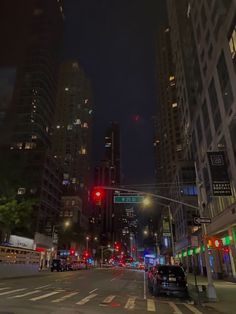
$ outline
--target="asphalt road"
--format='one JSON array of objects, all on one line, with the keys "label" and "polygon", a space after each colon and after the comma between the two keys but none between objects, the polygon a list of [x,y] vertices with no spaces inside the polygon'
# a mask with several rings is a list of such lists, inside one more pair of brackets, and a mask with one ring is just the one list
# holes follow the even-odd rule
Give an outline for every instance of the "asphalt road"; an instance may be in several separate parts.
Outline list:
[{"label": "asphalt road", "polygon": [[145,273],[142,271],[126,270],[125,269],[98,269],[59,273],[55,272],[33,277],[13,279],[9,279],[0,281],[0,314],[87,314],[126,314],[130,313],[137,314],[153,312],[164,314],[187,314],[216,313],[215,311],[211,311],[204,308],[198,308],[184,300],[168,297],[154,298],[148,293],[144,279]]}]

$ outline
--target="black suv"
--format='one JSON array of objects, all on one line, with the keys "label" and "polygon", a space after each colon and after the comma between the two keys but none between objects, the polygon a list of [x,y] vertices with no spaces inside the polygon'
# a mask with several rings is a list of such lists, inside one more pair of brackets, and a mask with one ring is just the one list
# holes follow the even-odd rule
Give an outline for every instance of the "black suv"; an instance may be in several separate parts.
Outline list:
[{"label": "black suv", "polygon": [[149,288],[153,293],[153,295],[157,296],[161,294],[162,292],[170,294],[170,293],[177,294],[187,297],[188,296],[188,292],[186,276],[184,271],[182,267],[181,266],[169,265],[158,265],[152,275],[149,279]]}]

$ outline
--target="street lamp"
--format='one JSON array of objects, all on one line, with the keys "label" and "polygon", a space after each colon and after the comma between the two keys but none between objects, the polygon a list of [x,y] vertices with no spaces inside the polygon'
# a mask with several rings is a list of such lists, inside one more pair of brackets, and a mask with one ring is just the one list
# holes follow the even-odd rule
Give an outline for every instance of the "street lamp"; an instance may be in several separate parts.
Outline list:
[{"label": "street lamp", "polygon": [[94,237],[94,240],[97,241],[98,239],[98,237]]},{"label": "street lamp", "polygon": [[86,240],[86,249],[88,252],[88,245],[89,237],[87,235]]},{"label": "street lamp", "polygon": [[69,220],[68,220],[64,222],[64,225],[66,228],[70,226],[70,224],[71,224]]},{"label": "street lamp", "polygon": [[143,233],[146,237],[148,235],[148,231],[146,230],[144,230]]},{"label": "street lamp", "polygon": [[142,202],[144,206],[148,206],[151,205],[151,199],[147,197],[146,196],[143,200],[143,202]]}]

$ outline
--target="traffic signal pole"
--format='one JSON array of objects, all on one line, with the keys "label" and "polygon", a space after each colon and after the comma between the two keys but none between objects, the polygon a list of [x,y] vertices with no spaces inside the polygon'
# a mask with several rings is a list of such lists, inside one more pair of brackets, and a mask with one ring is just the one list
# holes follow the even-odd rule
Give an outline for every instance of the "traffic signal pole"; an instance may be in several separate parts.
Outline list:
[{"label": "traffic signal pole", "polygon": [[[213,283],[212,274],[209,260],[209,256],[207,242],[207,230],[206,225],[204,222],[202,225],[202,240],[205,248],[204,253],[206,268],[208,284],[207,287],[207,296],[210,301],[217,301],[216,289]],[[194,163],[195,167],[196,179],[196,183],[198,191],[198,197],[199,213],[200,217],[204,217],[205,201],[205,195],[206,195],[204,186],[203,186],[202,182],[200,182],[197,170],[196,163],[197,162]]]},{"label": "traffic signal pole", "polygon": [[[159,199],[168,201],[183,205],[187,207],[193,208],[198,210],[200,217],[203,217],[204,208],[202,191],[203,185],[199,182],[198,175],[196,167],[196,163],[195,165],[196,177],[196,182],[198,190],[198,202],[199,206],[195,206],[178,200],[173,199],[160,195],[152,193],[149,193],[133,189],[128,189],[120,187],[115,187],[103,186],[101,187],[105,190],[124,191],[127,192],[136,193],[139,195],[144,195]],[[217,299],[215,287],[213,283],[211,270],[210,267],[208,250],[207,243],[207,231],[206,226],[207,225],[203,224],[202,229],[202,236],[205,250],[204,255],[205,253],[205,259],[207,275],[208,282],[207,291],[207,295],[209,300],[212,301],[217,301]]]}]

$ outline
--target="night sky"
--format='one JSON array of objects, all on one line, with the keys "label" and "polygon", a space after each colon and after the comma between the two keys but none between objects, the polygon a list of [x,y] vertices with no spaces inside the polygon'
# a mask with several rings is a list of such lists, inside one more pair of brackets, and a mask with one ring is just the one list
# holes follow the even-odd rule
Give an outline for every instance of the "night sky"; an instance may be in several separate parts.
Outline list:
[{"label": "night sky", "polygon": [[154,182],[154,170],[153,135],[154,131],[152,117],[156,112],[155,52],[154,48],[155,42],[155,31],[158,25],[160,13],[155,0],[65,0],[65,11],[66,21],[64,58],[71,58],[79,60],[91,82],[94,96],[95,110],[94,115],[93,156],[94,164],[98,163],[104,156],[104,133],[110,121],[119,121],[121,128],[121,164],[124,183],[148,183]]}]

